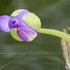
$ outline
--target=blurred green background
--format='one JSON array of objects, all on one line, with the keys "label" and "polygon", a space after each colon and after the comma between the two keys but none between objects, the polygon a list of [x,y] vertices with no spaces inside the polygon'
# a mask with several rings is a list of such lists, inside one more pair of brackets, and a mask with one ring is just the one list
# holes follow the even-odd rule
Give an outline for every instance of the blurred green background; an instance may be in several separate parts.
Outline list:
[{"label": "blurred green background", "polygon": [[[9,33],[5,33],[0,31],[0,70],[65,70],[65,63],[62,52],[61,43],[61,39],[54,36],[41,34],[38,34],[37,38],[33,41],[29,43],[23,42],[19,42],[13,39]],[[31,11],[32,12],[33,12],[40,17],[42,23],[42,27],[47,28],[57,29],[62,31],[62,29],[70,26],[70,0],[0,0],[0,15],[10,15],[14,10],[24,8],[22,9],[27,9]]]}]

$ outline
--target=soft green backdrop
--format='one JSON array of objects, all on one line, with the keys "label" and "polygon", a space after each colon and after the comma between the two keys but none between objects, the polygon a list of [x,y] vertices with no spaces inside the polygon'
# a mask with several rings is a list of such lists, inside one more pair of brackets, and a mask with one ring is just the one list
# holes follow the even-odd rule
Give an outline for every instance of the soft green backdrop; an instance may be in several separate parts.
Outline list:
[{"label": "soft green backdrop", "polygon": [[[61,39],[50,35],[38,34],[37,38],[33,41],[29,43],[23,42],[19,42],[15,40],[11,37],[9,33],[4,33],[0,31],[0,70],[65,70],[65,62],[63,58],[61,44]],[[10,15],[14,10],[22,8],[25,9],[23,8],[30,10],[30,11],[35,13],[36,14],[40,17],[42,23],[42,27],[46,28],[50,28],[55,29],[62,30],[62,29],[67,27],[70,26],[70,0],[0,0],[0,15]]]}]

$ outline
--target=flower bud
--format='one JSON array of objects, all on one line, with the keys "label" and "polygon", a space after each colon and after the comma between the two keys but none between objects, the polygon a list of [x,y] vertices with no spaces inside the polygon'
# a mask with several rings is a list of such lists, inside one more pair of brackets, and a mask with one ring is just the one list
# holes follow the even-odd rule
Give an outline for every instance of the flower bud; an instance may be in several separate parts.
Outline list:
[{"label": "flower bud", "polygon": [[19,10],[14,11],[9,18],[9,16],[1,16],[0,19],[0,30],[4,31],[5,32],[10,32],[11,36],[18,41],[24,41],[29,42],[35,39],[37,35],[37,31],[40,29],[41,25],[40,19],[34,14],[27,10],[23,9],[19,9]]},{"label": "flower bud", "polygon": [[35,39],[37,35],[37,32],[33,29],[27,25],[25,24],[27,23],[23,22],[21,18],[18,18],[18,16],[14,16],[16,17],[11,17],[9,21],[9,28],[12,30],[10,32],[12,37],[18,41],[23,41],[21,40],[28,42],[29,42]]}]

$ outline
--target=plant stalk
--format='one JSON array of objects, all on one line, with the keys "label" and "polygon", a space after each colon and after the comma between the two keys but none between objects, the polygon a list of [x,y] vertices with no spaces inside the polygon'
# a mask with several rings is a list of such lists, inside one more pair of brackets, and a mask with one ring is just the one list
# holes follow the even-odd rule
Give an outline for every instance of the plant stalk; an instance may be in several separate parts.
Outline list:
[{"label": "plant stalk", "polygon": [[64,39],[69,42],[70,42],[70,35],[68,34],[57,30],[51,29],[39,28],[41,29],[37,31],[40,33],[47,34],[51,35]]}]

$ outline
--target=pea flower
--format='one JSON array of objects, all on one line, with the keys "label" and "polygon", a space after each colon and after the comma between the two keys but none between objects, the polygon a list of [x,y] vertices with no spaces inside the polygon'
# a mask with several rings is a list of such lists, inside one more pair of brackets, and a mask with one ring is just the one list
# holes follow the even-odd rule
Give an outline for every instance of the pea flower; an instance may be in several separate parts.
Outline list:
[{"label": "pea flower", "polygon": [[9,16],[6,15],[0,16],[0,30],[4,32],[10,32],[11,36],[16,40],[18,41],[22,41],[29,42],[35,39],[38,33],[41,33],[53,35],[64,39],[67,41],[70,41],[70,35],[67,34],[63,32],[57,30],[51,29],[49,29],[41,28],[41,22],[38,16],[37,16],[33,13],[25,9],[20,9],[15,11]]},{"label": "pea flower", "polygon": [[[1,16],[0,17],[0,21],[1,19],[0,24],[0,29],[5,32],[10,32],[13,38],[17,39],[15,40],[23,41],[23,40],[27,42],[32,41],[37,35],[37,34],[36,30],[33,29],[26,24],[22,19],[22,17],[29,13],[31,13],[27,10],[22,10],[21,8],[21,12],[19,9],[18,12],[17,11],[13,13],[11,16],[6,16],[7,15]],[[14,16],[12,16],[14,14],[15,14]],[[16,14],[15,13],[17,12],[17,14]]]}]

